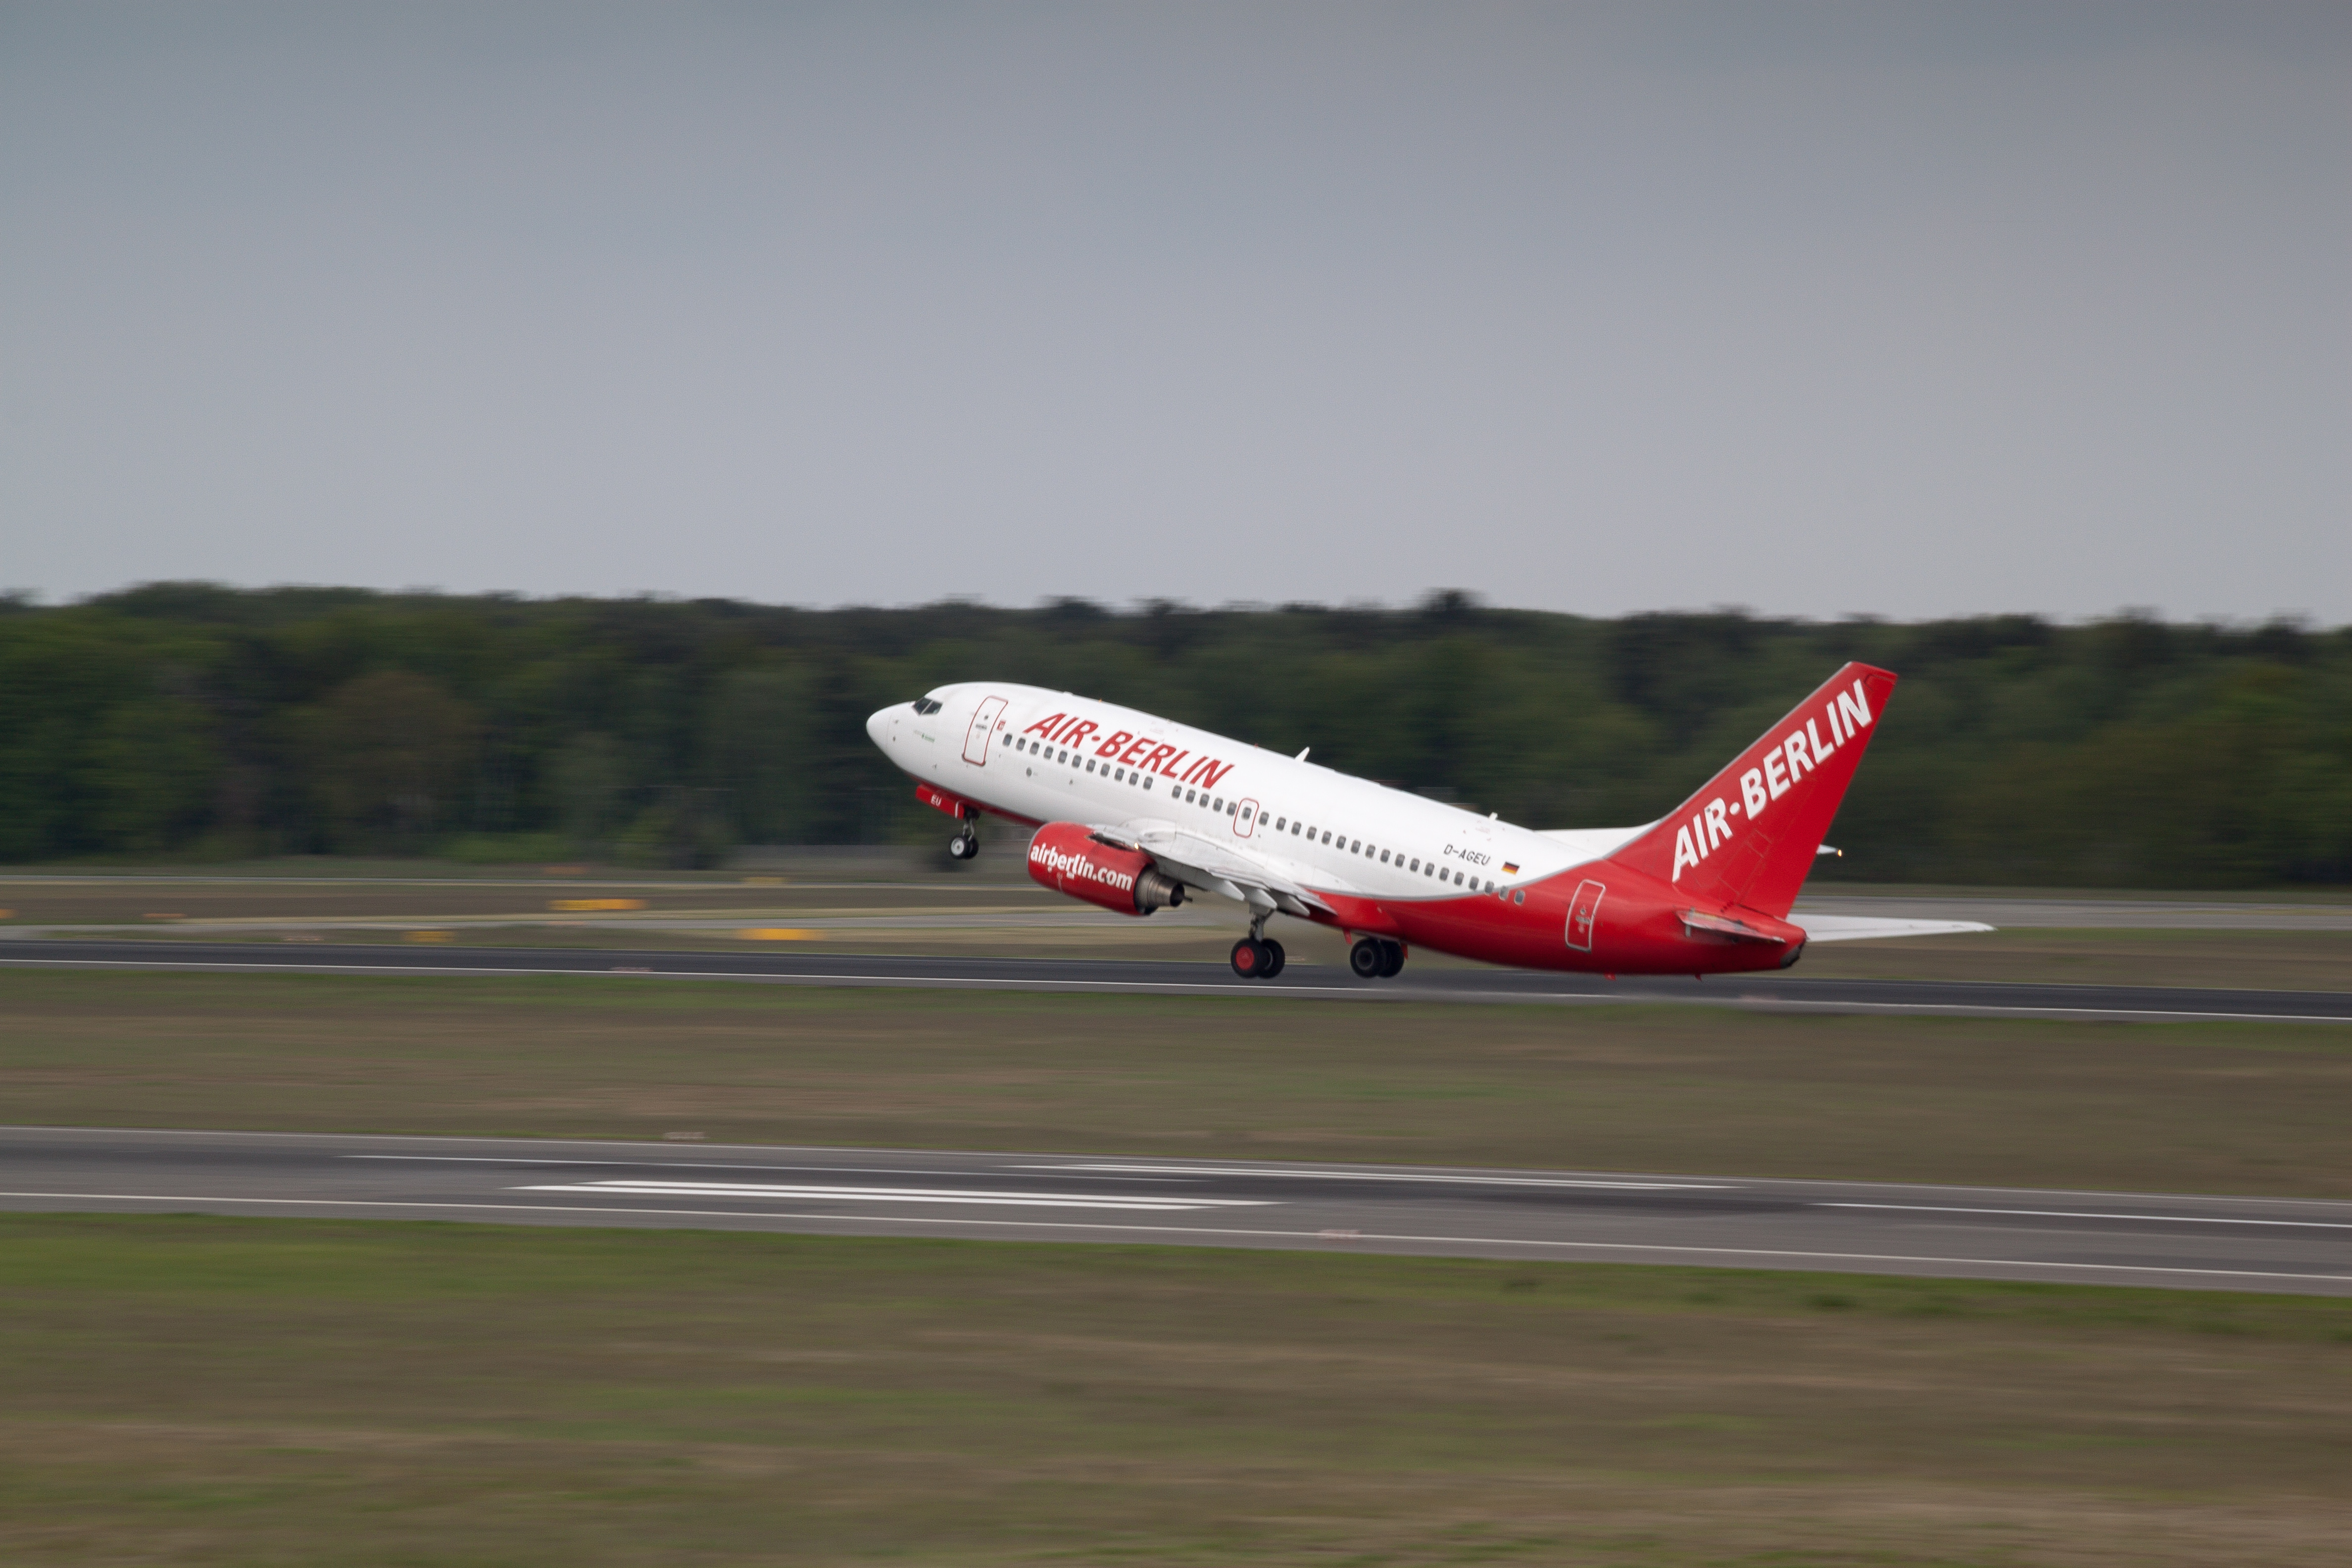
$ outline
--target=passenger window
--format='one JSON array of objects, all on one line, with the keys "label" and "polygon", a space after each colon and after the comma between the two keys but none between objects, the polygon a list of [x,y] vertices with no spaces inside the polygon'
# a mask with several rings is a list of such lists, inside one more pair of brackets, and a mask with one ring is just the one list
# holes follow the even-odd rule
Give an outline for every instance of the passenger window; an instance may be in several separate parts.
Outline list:
[{"label": "passenger window", "polygon": [[1415,858],[1411,860],[1408,870],[1417,874],[1421,869],[1421,862]]},{"label": "passenger window", "polygon": [[1327,847],[1332,843],[1332,834],[1327,830],[1321,834],[1320,842]]},{"label": "passenger window", "polygon": [[1224,804],[1221,796],[1213,805],[1213,809],[1221,812],[1223,810]]},{"label": "passenger window", "polygon": [[1087,770],[1090,774],[1096,771],[1096,763],[1090,760],[1087,763]]},{"label": "passenger window", "polygon": [[1518,889],[1513,893],[1513,903],[1523,905],[1525,901],[1525,889]]}]

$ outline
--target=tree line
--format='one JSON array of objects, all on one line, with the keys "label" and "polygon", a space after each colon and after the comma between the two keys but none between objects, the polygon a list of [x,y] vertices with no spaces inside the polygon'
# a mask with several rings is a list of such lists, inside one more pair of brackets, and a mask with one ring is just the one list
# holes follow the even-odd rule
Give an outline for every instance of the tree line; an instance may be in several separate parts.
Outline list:
[{"label": "tree line", "polygon": [[2014,616],[1921,623],[1785,621],[1725,612],[1595,618],[1491,608],[1444,594],[1413,607],[1108,608],[1076,600],[1009,610],[956,602],[915,609],[816,611],[723,601],[553,599],[165,584],[49,608],[0,600],[0,860],[223,859],[288,854],[438,855],[481,860],[597,858],[650,866],[714,864],[737,845],[944,841],[946,830],[866,739],[866,714],[947,681],[989,677],[1070,689],[1145,709],[1540,827],[1633,824],[1659,816],[1847,658],[1885,665],[1903,678],[1832,836],[1847,856],[1823,874],[1847,879],[2062,885],[2212,887],[2352,882],[2352,629],[2175,625],[2134,616],[2074,626]]}]

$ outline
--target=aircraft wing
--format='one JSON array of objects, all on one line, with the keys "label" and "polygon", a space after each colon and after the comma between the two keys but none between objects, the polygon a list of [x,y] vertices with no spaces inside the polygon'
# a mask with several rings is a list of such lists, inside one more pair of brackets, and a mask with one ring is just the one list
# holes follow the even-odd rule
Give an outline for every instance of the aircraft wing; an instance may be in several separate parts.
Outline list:
[{"label": "aircraft wing", "polygon": [[1213,839],[1162,821],[1145,819],[1098,830],[1099,835],[1149,853],[1165,872],[1188,884],[1260,908],[1268,905],[1297,916],[1307,917],[1317,911],[1332,912],[1327,903],[1287,874],[1268,857],[1239,844]]},{"label": "aircraft wing", "polygon": [[1809,943],[1992,931],[1997,928],[1981,922],[1958,921],[1913,920],[1870,917],[1808,914],[1801,910],[1790,913],[1787,920],[1805,931]]},{"label": "aircraft wing", "polygon": [[1574,858],[1571,863],[1602,859],[1652,830],[1657,823],[1633,827],[1538,830],[1539,836],[1564,846]]}]

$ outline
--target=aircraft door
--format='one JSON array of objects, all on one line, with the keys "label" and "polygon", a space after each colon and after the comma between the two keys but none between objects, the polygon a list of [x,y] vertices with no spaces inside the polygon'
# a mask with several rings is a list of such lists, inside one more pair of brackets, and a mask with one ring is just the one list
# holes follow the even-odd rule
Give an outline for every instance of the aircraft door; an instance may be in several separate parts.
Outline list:
[{"label": "aircraft door", "polygon": [[1007,699],[992,695],[981,703],[969,727],[963,752],[964,761],[974,765],[985,765],[991,739],[999,719],[1007,706]]},{"label": "aircraft door", "polygon": [[1587,952],[1591,951],[1599,908],[1606,887],[1599,881],[1588,879],[1580,883],[1570,907],[1566,927],[1565,939],[1570,948]]},{"label": "aircraft door", "polygon": [[1245,798],[1239,802],[1238,809],[1232,820],[1234,832],[1238,837],[1246,838],[1254,836],[1255,820],[1259,809],[1258,804],[1255,799]]}]

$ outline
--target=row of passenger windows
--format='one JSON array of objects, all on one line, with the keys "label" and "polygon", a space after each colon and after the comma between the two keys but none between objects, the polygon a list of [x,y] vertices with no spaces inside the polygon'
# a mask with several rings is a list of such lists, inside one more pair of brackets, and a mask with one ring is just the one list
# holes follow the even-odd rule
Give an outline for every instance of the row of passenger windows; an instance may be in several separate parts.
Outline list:
[{"label": "row of passenger windows", "polygon": [[[1330,830],[1320,830],[1281,816],[1272,824],[1272,831],[1340,848],[1348,853],[1377,858],[1380,863],[1402,865],[1409,873],[1493,895],[1502,891],[1493,880],[1481,881],[1461,870],[1442,868],[1433,859],[1426,863],[1398,851],[1378,848]],[[1253,810],[1244,810],[1239,801],[1230,801],[1192,787],[1184,787],[1180,803],[1202,806],[1215,814],[1234,816],[1244,828],[1252,826]],[[1113,777],[1116,782],[1136,784],[1148,792],[1153,788],[1153,776],[1143,772],[1086,760],[1085,771]],[[1014,749],[1065,766],[1074,762],[1073,754],[1029,738],[1015,738]],[[1524,890],[1516,893],[1516,901],[1524,902]],[[1171,804],[1178,803],[1171,786]]]},{"label": "row of passenger windows", "polygon": [[1038,756],[1041,761],[1060,765],[1075,765],[1082,760],[1085,772],[1114,777],[1117,782],[1135,784],[1149,792],[1154,787],[1152,776],[1139,769],[1115,768],[1111,763],[1082,759],[1066,749],[1058,749],[1032,738],[1017,737],[1011,743],[1015,751]]},{"label": "row of passenger windows", "polygon": [[[1347,853],[1377,858],[1381,864],[1392,864],[1437,881],[1489,894],[1499,894],[1502,890],[1491,880],[1484,881],[1459,869],[1442,868],[1434,860],[1425,863],[1418,858],[1408,858],[1403,852],[1380,848],[1332,830],[1321,830],[1302,822],[1294,822],[1279,815],[1273,825],[1274,833],[1305,837],[1307,840],[1340,848]],[[1516,895],[1517,901],[1524,902],[1524,890]]]}]

